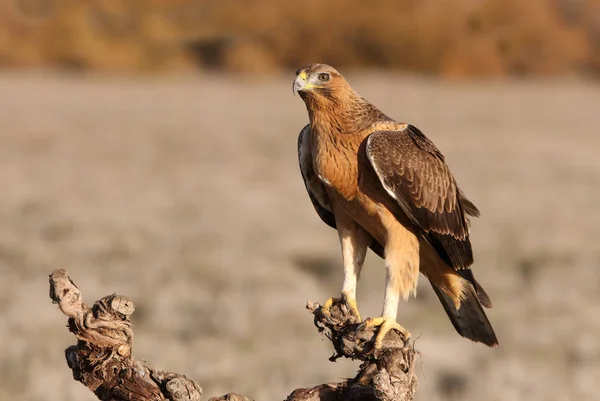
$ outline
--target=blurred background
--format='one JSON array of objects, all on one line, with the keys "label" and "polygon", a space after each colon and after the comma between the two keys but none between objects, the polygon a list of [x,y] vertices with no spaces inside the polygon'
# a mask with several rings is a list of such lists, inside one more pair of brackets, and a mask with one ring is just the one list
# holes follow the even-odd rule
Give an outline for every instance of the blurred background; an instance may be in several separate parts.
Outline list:
[{"label": "blurred background", "polygon": [[[488,313],[501,344],[492,350],[456,334],[428,283],[421,279],[418,297],[400,305],[398,320],[418,339],[420,379],[418,401],[489,400],[597,400],[600,372],[600,132],[600,0],[375,0],[371,1],[167,0],[0,0],[0,400],[92,400],[96,398],[70,376],[63,350],[75,341],[65,328],[66,319],[48,299],[48,275],[55,268],[67,268],[89,303],[115,291],[136,301],[134,354],[162,369],[184,373],[202,384],[207,398],[235,390],[258,400],[284,399],[293,389],[353,376],[358,364],[346,361],[330,363],[331,344],[319,336],[304,305],[307,299],[321,302],[340,291],[343,277],[337,234],[321,222],[308,199],[297,166],[296,139],[308,118],[302,101],[290,93],[295,69],[311,62],[324,62],[336,66],[359,92],[393,118],[417,125],[440,147],[463,190],[483,213],[472,225],[476,275],[495,303]],[[362,316],[377,316],[382,308],[384,264],[370,253],[359,285],[358,300]]]},{"label": "blurred background", "polygon": [[96,0],[3,0],[0,36],[0,62],[7,66],[40,66],[79,71],[145,72],[192,69],[244,72],[261,72],[293,69],[309,60],[322,60],[338,66],[387,68],[446,77],[499,76],[513,75],[528,76],[580,73],[600,74],[600,2],[596,0],[463,0],[459,1],[375,0],[368,3],[358,0],[304,1],[300,3],[268,0]]}]

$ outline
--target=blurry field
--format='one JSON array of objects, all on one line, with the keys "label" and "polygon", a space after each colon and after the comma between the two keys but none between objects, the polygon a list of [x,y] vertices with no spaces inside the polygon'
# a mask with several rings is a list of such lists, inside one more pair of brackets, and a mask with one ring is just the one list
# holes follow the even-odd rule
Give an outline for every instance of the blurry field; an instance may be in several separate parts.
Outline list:
[{"label": "blurry field", "polygon": [[[135,355],[162,368],[187,374],[203,386],[207,398],[234,390],[260,400],[282,400],[294,389],[353,375],[358,364],[349,362],[330,363],[331,345],[318,334],[304,306],[306,299],[322,301],[340,291],[342,270],[337,235],[316,216],[305,192],[297,166],[296,137],[307,118],[303,103],[291,91],[292,74],[250,79],[215,76],[145,79],[64,77],[30,73],[2,73],[0,85],[0,400],[95,400],[84,386],[73,381],[64,359],[64,349],[75,341],[65,328],[66,320],[49,300],[47,275],[55,268],[67,268],[89,302],[115,291],[135,299]],[[428,284],[422,279],[418,298],[400,306],[399,321],[412,332],[423,355],[418,401],[450,400],[596,400],[600,384],[600,131],[600,88],[598,83],[574,81],[502,81],[482,83],[446,83],[380,74],[347,74],[357,90],[393,117],[414,123],[440,146],[464,191],[483,212],[472,228],[476,257],[476,274],[495,302],[489,313],[502,345],[492,350],[457,336]],[[365,317],[380,313],[384,280],[383,263],[370,255],[359,288],[359,306]]]},{"label": "blurry field", "polygon": [[254,72],[294,70],[307,60],[318,60],[341,67],[382,67],[448,77],[497,76],[563,76],[569,74],[600,75],[600,0],[418,0],[327,0],[305,0],[301,3],[269,0],[94,0],[0,0],[0,66],[22,66],[51,67],[81,71],[143,71],[199,69]]}]

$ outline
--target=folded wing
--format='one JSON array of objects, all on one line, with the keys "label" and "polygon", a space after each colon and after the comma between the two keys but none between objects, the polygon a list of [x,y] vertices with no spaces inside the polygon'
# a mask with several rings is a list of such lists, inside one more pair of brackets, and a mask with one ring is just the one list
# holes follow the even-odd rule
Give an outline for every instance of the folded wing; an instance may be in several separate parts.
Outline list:
[{"label": "folded wing", "polygon": [[[366,153],[369,160],[384,189],[394,198],[414,225],[421,229],[423,235],[432,245],[447,264],[456,270],[466,270],[473,264],[473,255],[469,235],[469,221],[467,215],[478,217],[480,212],[463,194],[458,187],[454,178],[445,162],[444,157],[434,144],[417,127],[407,125],[400,125],[398,130],[375,131],[367,138]],[[464,271],[465,276],[472,282],[472,273]]]},{"label": "folded wing", "polygon": [[298,138],[298,151],[299,165],[302,177],[310,199],[317,213],[326,224],[333,228],[336,228],[335,217],[331,209],[329,199],[322,184],[318,179],[313,169],[312,158],[310,151],[310,137],[309,135],[310,125],[306,125],[301,131]]},{"label": "folded wing", "polygon": [[[335,219],[328,196],[322,183],[318,178],[314,170],[311,152],[310,139],[310,125],[306,125],[299,134],[298,141],[298,151],[299,165],[301,173],[307,192],[315,210],[325,224],[337,230]],[[370,247],[373,252],[382,258],[384,257],[384,253],[383,246],[373,239]]]}]

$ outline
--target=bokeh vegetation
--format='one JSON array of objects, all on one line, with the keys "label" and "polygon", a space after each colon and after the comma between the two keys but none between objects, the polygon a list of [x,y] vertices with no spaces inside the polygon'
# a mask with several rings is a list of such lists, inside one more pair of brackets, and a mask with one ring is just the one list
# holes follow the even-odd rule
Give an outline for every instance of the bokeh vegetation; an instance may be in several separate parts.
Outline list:
[{"label": "bokeh vegetation", "polygon": [[217,69],[239,72],[260,72],[283,68],[294,68],[308,62],[321,61],[344,67],[379,67],[448,76],[552,75],[571,73],[600,74],[600,0],[369,0],[304,0],[300,2],[267,0],[1,0],[0,5],[0,66],[44,66],[85,70],[118,71],[147,71],[190,68]]}]

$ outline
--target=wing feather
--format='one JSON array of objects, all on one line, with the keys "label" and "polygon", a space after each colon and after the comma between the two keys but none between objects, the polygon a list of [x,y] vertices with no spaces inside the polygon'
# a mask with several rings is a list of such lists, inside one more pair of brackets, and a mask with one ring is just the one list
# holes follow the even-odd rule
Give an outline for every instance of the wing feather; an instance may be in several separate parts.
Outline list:
[{"label": "wing feather", "polygon": [[[329,199],[324,186],[317,176],[314,170],[312,160],[309,130],[310,132],[310,125],[306,125],[301,131],[298,138],[298,151],[299,165],[301,173],[307,192],[315,210],[324,223],[333,228],[337,229],[335,218]],[[373,239],[370,247],[373,252],[384,259],[384,251],[383,246]]]},{"label": "wing feather", "polygon": [[422,230],[424,236],[433,246],[444,261],[457,270],[466,269],[474,262],[469,236],[469,220],[467,215],[479,216],[479,212],[475,206],[464,197],[448,167],[441,152],[422,132],[412,125],[402,125],[399,130],[376,131],[368,136],[366,148],[367,156],[384,189],[395,199],[412,223]]},{"label": "wing feather", "polygon": [[336,229],[335,217],[332,211],[328,197],[322,184],[318,179],[314,171],[312,163],[312,159],[310,151],[310,137],[308,134],[310,129],[310,125],[306,125],[301,131],[298,138],[298,151],[299,165],[301,173],[307,192],[315,210],[322,220],[329,226]]}]

